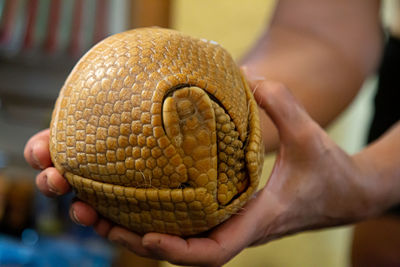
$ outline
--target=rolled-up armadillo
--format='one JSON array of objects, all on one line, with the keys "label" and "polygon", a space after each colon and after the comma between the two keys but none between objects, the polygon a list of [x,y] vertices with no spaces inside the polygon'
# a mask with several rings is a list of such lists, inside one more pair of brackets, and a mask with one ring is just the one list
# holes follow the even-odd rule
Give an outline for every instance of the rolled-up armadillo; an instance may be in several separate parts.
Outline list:
[{"label": "rolled-up armadillo", "polygon": [[137,233],[158,232],[184,236],[193,235],[210,229],[237,213],[256,190],[262,166],[262,144],[257,105],[247,84],[230,55],[219,45],[212,41],[194,38],[172,30],[156,28],[143,28],[116,34],[102,41],[83,56],[71,72],[59,94],[52,116],[50,143],[51,158],[55,166],[66,178],[75,190],[79,198],[93,206],[101,215]]}]

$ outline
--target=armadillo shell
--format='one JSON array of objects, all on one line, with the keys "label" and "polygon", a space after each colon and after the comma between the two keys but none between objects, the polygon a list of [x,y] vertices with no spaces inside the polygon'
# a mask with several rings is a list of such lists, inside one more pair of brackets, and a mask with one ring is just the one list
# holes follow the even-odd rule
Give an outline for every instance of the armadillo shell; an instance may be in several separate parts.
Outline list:
[{"label": "armadillo shell", "polygon": [[82,57],[72,71],[61,90],[53,112],[51,124],[50,148],[52,161],[76,191],[78,197],[93,206],[100,214],[114,222],[140,234],[154,231],[184,236],[193,235],[207,230],[223,222],[242,207],[257,188],[263,159],[259,120],[257,106],[247,84],[230,55],[219,45],[214,42],[193,38],[175,31],[157,28],[143,28],[116,34],[100,42]]}]

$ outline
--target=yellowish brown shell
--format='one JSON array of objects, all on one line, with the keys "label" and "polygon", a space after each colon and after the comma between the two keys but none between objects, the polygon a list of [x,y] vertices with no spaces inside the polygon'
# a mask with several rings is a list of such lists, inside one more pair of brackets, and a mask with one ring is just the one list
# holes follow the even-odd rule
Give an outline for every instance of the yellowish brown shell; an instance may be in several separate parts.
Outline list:
[{"label": "yellowish brown shell", "polygon": [[79,198],[87,202],[105,217],[129,229],[141,234],[152,231],[187,236],[205,231],[217,225],[239,211],[257,188],[263,157],[257,106],[246,82],[229,54],[219,45],[214,42],[193,38],[175,31],[157,28],[144,28],[129,31],[111,36],[93,47],[77,64],[64,84],[54,109],[51,125],[50,150],[54,165],[66,178],[76,191]]}]

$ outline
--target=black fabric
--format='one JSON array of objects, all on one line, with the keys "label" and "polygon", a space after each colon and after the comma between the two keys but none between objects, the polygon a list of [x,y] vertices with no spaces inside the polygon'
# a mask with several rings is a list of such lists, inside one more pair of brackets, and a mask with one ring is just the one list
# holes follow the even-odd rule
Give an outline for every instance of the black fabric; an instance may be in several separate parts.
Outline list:
[{"label": "black fabric", "polygon": [[374,101],[375,107],[375,112],[368,138],[368,142],[371,142],[378,138],[395,123],[400,119],[400,40],[390,36],[386,45],[379,73],[378,88]]},{"label": "black fabric", "polygon": [[[384,53],[379,72],[378,87],[374,102],[375,107],[375,111],[368,138],[369,143],[377,139],[395,123],[400,119],[400,39],[389,37],[386,44]],[[389,212],[400,216],[400,204],[389,211]]]}]

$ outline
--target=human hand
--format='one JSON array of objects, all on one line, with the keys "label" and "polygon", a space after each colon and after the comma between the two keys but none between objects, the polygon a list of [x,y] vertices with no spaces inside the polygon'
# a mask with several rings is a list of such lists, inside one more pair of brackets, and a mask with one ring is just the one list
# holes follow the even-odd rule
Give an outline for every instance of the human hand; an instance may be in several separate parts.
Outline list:
[{"label": "human hand", "polygon": [[[235,215],[203,237],[182,238],[165,234],[151,233],[140,236],[100,218],[90,206],[81,202],[74,203],[71,209],[74,220],[85,225],[93,225],[99,234],[126,247],[137,254],[142,256],[165,260],[178,264],[218,266],[228,261],[246,247],[264,243],[276,238],[303,230],[312,229],[355,221],[367,216],[371,202],[363,185],[362,179],[365,175],[359,162],[342,151],[308,115],[284,86],[266,81],[252,81],[254,94],[261,108],[267,112],[279,130],[280,148],[275,165],[267,185],[253,198],[248,202],[240,213]],[[27,161],[44,169],[37,179],[38,186],[46,195],[52,193],[50,183],[64,186],[65,180],[50,177],[47,170],[52,167],[45,162],[49,155],[41,155],[41,145],[33,145],[36,141],[28,141],[26,152]],[[39,141],[48,139],[48,133],[44,132],[31,139]],[[67,187],[59,188],[54,192],[65,192]]]},{"label": "human hand", "polygon": [[375,211],[370,208],[374,203],[367,192],[365,184],[368,174],[363,171],[365,166],[356,158],[350,157],[334,143],[318,124],[313,121],[285,87],[280,84],[266,81],[252,81],[251,85],[258,103],[269,115],[279,130],[280,142],[280,148],[273,171],[266,186],[245,206],[241,212],[213,230],[206,238],[196,238],[182,239],[165,235],[155,234],[146,235],[135,243],[130,243],[127,235],[120,234],[120,240],[134,251],[138,248],[147,250],[145,256],[156,257],[180,264],[205,265],[218,266],[228,261],[246,247],[265,243],[273,239],[304,230],[314,229],[353,222],[372,215]]},{"label": "human hand", "polygon": [[[218,263],[227,257],[219,258],[218,254],[211,252],[216,249],[219,251],[229,244],[224,244],[225,240],[227,241],[233,237],[225,236],[234,234],[235,247],[242,247],[247,243],[247,239],[241,239],[250,235],[242,231],[236,231],[236,222],[238,218],[245,218],[237,223],[244,226],[237,229],[243,228],[255,235],[257,228],[249,227],[261,219],[258,215],[257,209],[249,209],[255,212],[247,216],[236,216],[229,222],[220,227],[227,230],[222,231],[215,231],[207,238],[193,238],[185,240],[178,237],[154,233],[150,233],[142,237],[121,227],[113,225],[110,221],[100,217],[94,209],[84,202],[76,201],[71,205],[70,214],[72,220],[81,225],[94,227],[98,234],[115,242],[123,245],[139,255],[154,258],[166,259],[172,262],[180,264],[192,263],[198,265],[207,264],[211,262]],[[33,168],[41,170],[36,179],[37,186],[42,193],[50,197],[54,197],[68,193],[70,190],[70,186],[60,173],[53,167],[50,156],[49,147],[49,130],[47,129],[38,133],[29,139],[25,147],[24,154],[26,160]],[[162,249],[165,244],[169,244],[169,249],[176,250],[176,258],[168,254],[163,255]],[[182,248],[191,255],[190,260],[187,258],[181,258]],[[261,198],[253,198],[247,206],[255,205],[253,203],[260,202]],[[196,251],[199,247],[203,250],[199,257],[195,257]],[[214,257],[212,258],[203,257],[206,252]],[[159,240],[160,249],[153,244]]]},{"label": "human hand", "polygon": [[[36,184],[39,190],[45,195],[49,197],[54,197],[63,195],[71,191],[70,186],[66,180],[53,165],[51,160],[49,148],[49,129],[46,129],[41,131],[30,138],[25,146],[24,153],[25,160],[35,169],[41,170],[36,179]],[[76,201],[71,205],[70,214],[72,219],[77,223],[84,225],[100,225],[100,233],[103,228],[97,213],[88,205],[80,201]]]},{"label": "human hand", "polygon": [[29,163],[32,167],[41,171],[36,178],[36,184],[40,191],[47,196],[52,197],[65,194],[70,191],[70,186],[60,173],[56,169],[53,165],[51,160],[49,148],[49,129],[45,129],[36,134],[30,138],[25,146],[24,153],[25,160]]},{"label": "human hand", "polygon": [[260,192],[245,205],[242,211],[211,231],[204,237],[182,238],[165,234],[149,233],[142,237],[119,227],[111,227],[107,235],[110,240],[123,245],[132,251],[142,256],[165,260],[176,264],[189,265],[219,266],[227,262],[246,247],[265,243],[273,239],[296,232],[352,222],[371,215],[371,207],[373,202],[368,194],[364,184],[367,174],[363,172],[364,166],[355,158],[351,157],[339,148],[317,124],[313,121],[285,87],[279,84],[266,81],[252,81],[252,87],[256,98],[260,106],[269,114],[279,131],[281,145],[273,171],[267,184]]}]

